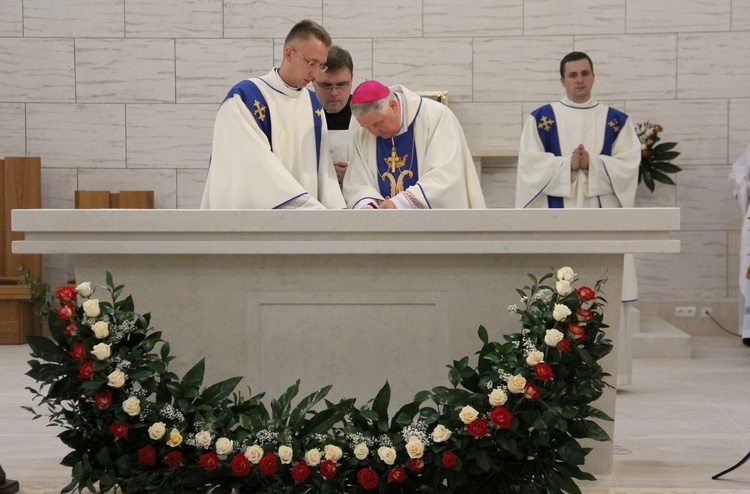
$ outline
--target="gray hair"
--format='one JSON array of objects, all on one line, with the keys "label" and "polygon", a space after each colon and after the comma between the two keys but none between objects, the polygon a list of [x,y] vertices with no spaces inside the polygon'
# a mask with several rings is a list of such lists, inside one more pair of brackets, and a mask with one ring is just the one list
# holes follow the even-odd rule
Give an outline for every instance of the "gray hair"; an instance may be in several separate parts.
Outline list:
[{"label": "gray hair", "polygon": [[356,118],[364,117],[374,111],[383,114],[387,113],[389,107],[390,101],[394,100],[396,96],[393,90],[389,88],[389,94],[385,97],[379,100],[371,102],[355,104],[354,103],[350,104],[352,115]]}]

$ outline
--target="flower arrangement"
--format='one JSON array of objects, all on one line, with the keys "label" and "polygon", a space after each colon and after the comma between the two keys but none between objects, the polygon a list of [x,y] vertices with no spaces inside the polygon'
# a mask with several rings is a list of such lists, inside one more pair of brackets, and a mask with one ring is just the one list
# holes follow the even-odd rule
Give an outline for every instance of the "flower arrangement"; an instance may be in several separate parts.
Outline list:
[{"label": "flower arrangement", "polygon": [[659,182],[674,185],[674,180],[667,174],[681,171],[680,167],[669,162],[678,157],[681,153],[673,150],[677,146],[676,142],[658,142],[662,139],[659,135],[663,130],[662,126],[648,121],[636,124],[636,132],[641,142],[641,160],[639,170],[638,183],[644,182],[652,193],[655,188],[655,182]]},{"label": "flower arrangement", "polygon": [[[160,333],[149,328],[150,315],[136,314],[131,296],[120,300],[124,287],[115,285],[109,272],[104,287],[87,283],[62,288],[44,302],[51,337],[29,337],[33,357],[27,374],[39,382],[39,389],[30,388],[52,423],[63,428],[58,437],[73,450],[61,461],[72,469],[72,480],[63,492],[86,489],[100,493],[117,487],[127,494],[146,492],[173,493],[412,493],[581,492],[574,479],[595,479],[580,469],[590,449],[580,445],[579,439],[610,440],[596,420],[612,420],[591,404],[601,396],[608,376],[597,362],[613,349],[604,332],[602,278],[593,287],[573,288],[577,275],[568,266],[541,278],[518,290],[522,301],[508,309],[520,318],[521,332],[504,336],[505,342],[492,341],[485,327],[478,328],[482,345],[472,366],[467,356],[448,365],[450,385],[422,391],[389,418],[390,387],[387,381],[374,399],[359,408],[351,398],[335,403],[325,400],[330,385],[297,401],[299,380],[266,407],[261,394],[235,392],[239,376],[203,388],[204,362],[200,361],[181,378],[167,369],[174,357]],[[108,291],[111,302],[94,298],[96,290]]]}]

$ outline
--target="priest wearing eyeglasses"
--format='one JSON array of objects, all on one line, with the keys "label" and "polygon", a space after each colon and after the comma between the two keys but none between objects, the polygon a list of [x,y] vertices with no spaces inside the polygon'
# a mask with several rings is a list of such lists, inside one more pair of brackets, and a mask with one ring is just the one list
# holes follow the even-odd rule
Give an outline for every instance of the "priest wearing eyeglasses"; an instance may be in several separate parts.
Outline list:
[{"label": "priest wearing eyeglasses", "polygon": [[354,133],[359,126],[352,116],[350,104],[353,76],[353,59],[348,51],[336,45],[332,45],[329,50],[326,64],[328,68],[324,73],[320,73],[313,82],[316,95],[324,108],[328,131],[328,140],[334,167],[340,184],[341,184],[354,151],[353,143]]},{"label": "priest wearing eyeglasses", "polygon": [[304,88],[328,69],[325,63],[332,42],[330,36],[322,26],[310,20],[303,20],[295,25],[286,37],[281,65],[266,75],[242,81],[231,89],[218,110],[215,123],[211,158],[201,206],[205,209],[344,209],[345,205],[330,155],[323,108],[313,91]]}]

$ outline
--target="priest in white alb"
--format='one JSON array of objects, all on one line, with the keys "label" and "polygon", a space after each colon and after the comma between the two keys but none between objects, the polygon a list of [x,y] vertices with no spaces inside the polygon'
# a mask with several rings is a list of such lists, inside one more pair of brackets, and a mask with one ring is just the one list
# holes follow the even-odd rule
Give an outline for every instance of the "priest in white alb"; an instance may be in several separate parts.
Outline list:
[{"label": "priest in white alb", "polygon": [[332,40],[323,27],[312,21],[304,20],[294,26],[285,39],[282,64],[267,75],[242,81],[233,87],[218,110],[215,123],[211,160],[201,205],[205,209],[344,209],[345,205],[333,166],[327,139],[324,112],[313,91],[304,88],[320,73],[326,70],[325,62]]},{"label": "priest in white alb", "polygon": [[[634,208],[641,154],[641,144],[632,122],[625,113],[598,102],[591,94],[595,78],[592,60],[584,52],[571,52],[562,59],[560,65],[560,81],[567,95],[560,101],[545,105],[533,111],[526,119],[520,140],[515,203],[517,208]],[[635,269],[632,255],[626,255],[623,269],[622,310],[618,372],[618,384],[630,384],[630,365],[629,334],[637,329],[637,312],[632,304],[638,297]]]},{"label": "priest in white alb", "polygon": [[343,190],[348,207],[356,209],[406,209],[485,208],[485,203],[477,173],[462,129],[457,119],[447,106],[431,99],[422,97],[400,85],[389,87],[371,79],[359,85],[352,94],[351,103],[352,113],[360,125],[355,137],[355,152],[343,182]]}]

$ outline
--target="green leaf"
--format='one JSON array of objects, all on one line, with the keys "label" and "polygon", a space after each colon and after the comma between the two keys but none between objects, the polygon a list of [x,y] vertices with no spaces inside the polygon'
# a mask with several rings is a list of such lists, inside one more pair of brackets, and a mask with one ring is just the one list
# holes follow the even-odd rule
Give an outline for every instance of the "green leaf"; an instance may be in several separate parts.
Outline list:
[{"label": "green leaf", "polygon": [[480,339],[485,345],[489,343],[489,337],[486,328],[482,325],[481,324],[478,330],[478,334]]},{"label": "green leaf", "polygon": [[372,410],[378,414],[378,420],[387,421],[388,417],[388,409],[390,402],[391,392],[389,384],[387,380],[384,385],[381,389],[377,394],[373,402]]},{"label": "green leaf", "polygon": [[201,399],[205,402],[213,404],[217,404],[227,399],[242,379],[242,377],[234,377],[215,384],[205,389],[201,394]]},{"label": "green leaf", "polygon": [[205,373],[205,359],[201,359],[198,363],[193,366],[185,375],[183,378],[182,383],[183,388],[198,388],[202,385]]},{"label": "green leaf", "polygon": [[61,363],[71,359],[71,357],[55,343],[46,337],[40,336],[27,336],[27,342],[36,356],[47,361]]},{"label": "green leaf", "polygon": [[297,380],[295,384],[289,387],[284,394],[277,399],[271,401],[271,405],[272,415],[274,419],[283,420],[287,419],[291,406],[292,399],[299,393],[299,388],[300,380]]},{"label": "green leaf", "polygon": [[332,387],[333,386],[329,385],[324,387],[302,399],[298,405],[292,411],[290,415],[289,424],[290,428],[296,428],[303,422],[305,417],[312,407],[313,407],[326,397]]}]

